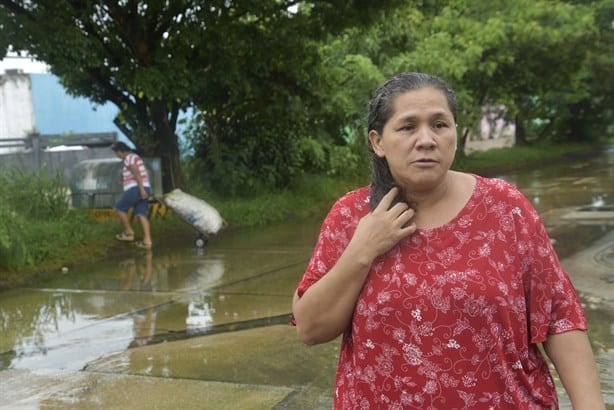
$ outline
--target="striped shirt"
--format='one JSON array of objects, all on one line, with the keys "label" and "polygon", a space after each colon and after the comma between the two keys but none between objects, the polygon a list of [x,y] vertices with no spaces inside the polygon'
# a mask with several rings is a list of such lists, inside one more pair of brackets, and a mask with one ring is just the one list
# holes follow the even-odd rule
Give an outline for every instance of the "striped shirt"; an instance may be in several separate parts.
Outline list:
[{"label": "striped shirt", "polygon": [[138,186],[137,179],[132,173],[130,169],[130,165],[136,165],[142,180],[144,187],[150,187],[148,172],[147,171],[143,161],[138,155],[134,153],[129,153],[123,160],[123,169],[122,173],[123,177],[123,187],[124,191],[134,187]]}]

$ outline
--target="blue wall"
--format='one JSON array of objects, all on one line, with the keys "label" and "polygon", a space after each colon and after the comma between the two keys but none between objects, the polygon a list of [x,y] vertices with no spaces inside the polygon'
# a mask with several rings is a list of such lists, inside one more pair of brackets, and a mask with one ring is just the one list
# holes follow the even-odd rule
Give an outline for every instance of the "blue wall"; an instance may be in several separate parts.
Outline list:
[{"label": "blue wall", "polygon": [[[114,125],[113,120],[119,111],[113,103],[98,105],[83,97],[75,97],[68,95],[56,76],[52,74],[32,74],[30,76],[32,87],[32,99],[36,130],[41,134],[85,133],[116,132],[119,140],[124,141],[134,149],[134,144]],[[185,146],[185,141],[182,134],[185,128],[184,124],[177,124],[177,131],[180,146]],[[192,117],[193,110],[179,113],[179,119],[188,119]]]},{"label": "blue wall", "polygon": [[52,74],[30,74],[32,89],[32,99],[36,128],[39,133],[45,134],[82,133],[117,132],[119,139],[133,146],[131,142],[112,122],[119,110],[112,104],[97,105],[84,97],[75,97],[68,95],[56,76]]}]

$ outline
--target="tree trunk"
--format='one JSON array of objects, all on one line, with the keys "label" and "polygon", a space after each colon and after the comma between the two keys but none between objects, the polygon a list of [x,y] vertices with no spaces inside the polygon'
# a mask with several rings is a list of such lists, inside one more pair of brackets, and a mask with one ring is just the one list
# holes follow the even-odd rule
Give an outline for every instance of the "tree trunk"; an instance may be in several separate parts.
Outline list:
[{"label": "tree trunk", "polygon": [[154,155],[160,158],[162,171],[162,183],[164,192],[169,192],[175,188],[186,189],[186,182],[181,168],[180,155],[178,145],[178,139],[175,133],[171,133],[170,135],[159,135],[158,140],[159,143],[154,151]]},{"label": "tree trunk", "polygon": [[150,104],[151,119],[155,127],[153,139],[153,155],[161,159],[162,178],[163,192],[169,192],[175,188],[186,189],[186,182],[181,167],[178,137],[176,134],[176,120],[178,112],[176,108],[172,111],[168,110],[165,103],[161,101],[155,101]]},{"label": "tree trunk", "polygon": [[514,116],[515,128],[515,145],[518,146],[524,146],[528,145],[528,142],[526,138],[526,130],[523,121],[519,115]]},{"label": "tree trunk", "polygon": [[[166,104],[160,100],[152,101],[140,100],[126,111],[127,121],[121,121],[117,118],[113,121],[121,131],[136,144],[138,149],[142,155],[160,158],[162,175],[162,188],[164,192],[168,192],[175,188],[186,189],[186,182],[181,168],[178,138],[176,134],[176,122],[179,110],[176,106],[169,110]],[[146,123],[146,128],[142,126]]]},{"label": "tree trunk", "polygon": [[568,132],[566,136],[565,136],[568,141],[582,141],[590,138],[586,131],[585,123],[587,115],[586,114],[586,108],[591,102],[584,100],[579,103],[573,104],[569,106],[570,116],[568,123]]},{"label": "tree trunk", "polygon": [[459,152],[463,157],[465,154],[465,148],[469,134],[469,128],[465,128],[462,133],[461,137],[458,141],[457,148],[457,156]]}]

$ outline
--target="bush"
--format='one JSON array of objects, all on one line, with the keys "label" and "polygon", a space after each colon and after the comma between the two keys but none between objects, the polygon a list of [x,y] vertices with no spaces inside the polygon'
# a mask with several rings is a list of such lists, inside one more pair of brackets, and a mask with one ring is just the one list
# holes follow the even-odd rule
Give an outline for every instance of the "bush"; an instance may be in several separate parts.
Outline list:
[{"label": "bush", "polygon": [[63,217],[69,210],[69,201],[66,188],[64,187],[62,174],[59,170],[54,176],[48,176],[45,171],[38,172],[24,171],[9,167],[5,167],[0,174],[0,185],[3,189],[0,193],[0,200],[10,208],[18,211],[24,218],[41,219]]},{"label": "bush", "polygon": [[105,231],[109,229],[99,225],[82,210],[70,208],[66,189],[60,173],[50,177],[43,171],[39,172],[23,171],[8,167],[0,171],[0,182],[3,188],[0,192],[0,280],[9,272],[18,272],[44,264],[65,263],[77,250],[80,244],[97,232]]}]

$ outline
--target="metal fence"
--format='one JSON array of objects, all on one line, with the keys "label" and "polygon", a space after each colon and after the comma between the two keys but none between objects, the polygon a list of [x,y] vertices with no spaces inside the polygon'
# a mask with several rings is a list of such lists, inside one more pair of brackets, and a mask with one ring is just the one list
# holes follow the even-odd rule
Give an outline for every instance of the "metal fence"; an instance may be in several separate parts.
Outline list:
[{"label": "metal fence", "polygon": [[106,133],[71,134],[67,135],[53,134],[42,135],[38,134],[31,135],[25,138],[18,138],[0,139],[0,170],[4,165],[27,171],[44,171],[51,175],[55,175],[59,172],[63,173],[64,180],[67,184],[71,177],[71,171],[74,165],[83,160],[92,159],[113,158],[115,157],[110,148],[111,144],[117,140],[117,133]]},{"label": "metal fence", "polygon": [[[96,133],[94,134],[47,135],[32,135],[26,138],[0,139],[0,173],[3,167],[11,167],[26,171],[43,172],[54,177],[61,172],[64,184],[70,189],[73,205],[77,207],[92,208],[110,208],[123,192],[122,179],[122,163],[110,149],[111,144],[117,140],[117,133]],[[160,158],[143,158],[150,175],[150,180],[153,196],[163,195]],[[2,154],[7,148],[15,151]]]}]

